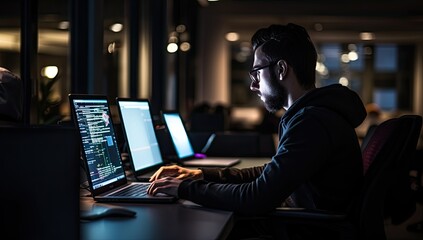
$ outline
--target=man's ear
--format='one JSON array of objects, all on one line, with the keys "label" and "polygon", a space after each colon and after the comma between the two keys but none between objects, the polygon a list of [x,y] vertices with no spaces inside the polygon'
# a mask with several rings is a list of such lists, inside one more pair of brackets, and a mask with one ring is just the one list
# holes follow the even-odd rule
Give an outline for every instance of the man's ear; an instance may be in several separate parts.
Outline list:
[{"label": "man's ear", "polygon": [[277,63],[278,69],[279,67],[278,73],[279,71],[279,75],[278,76],[280,80],[284,79],[284,78],[286,75],[288,70],[288,66],[285,60],[279,60]]}]

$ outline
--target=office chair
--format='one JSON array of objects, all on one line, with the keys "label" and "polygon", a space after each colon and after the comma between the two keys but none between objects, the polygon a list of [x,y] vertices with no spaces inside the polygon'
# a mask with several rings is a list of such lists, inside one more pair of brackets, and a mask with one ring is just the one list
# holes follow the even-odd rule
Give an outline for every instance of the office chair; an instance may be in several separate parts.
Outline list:
[{"label": "office chair", "polygon": [[[275,225],[272,229],[277,229],[278,224],[282,224],[288,228],[292,224],[312,227],[322,229],[330,233],[336,233],[337,239],[386,239],[384,222],[387,217],[397,217],[397,223],[404,221],[415,211],[415,203],[410,202],[411,191],[409,177],[409,165],[415,151],[422,124],[422,117],[417,115],[405,115],[400,117],[387,120],[376,127],[366,146],[362,151],[364,170],[364,183],[361,191],[346,214],[329,212],[322,210],[315,210],[280,208],[271,214],[270,218]],[[275,233],[276,235],[284,233]]]}]

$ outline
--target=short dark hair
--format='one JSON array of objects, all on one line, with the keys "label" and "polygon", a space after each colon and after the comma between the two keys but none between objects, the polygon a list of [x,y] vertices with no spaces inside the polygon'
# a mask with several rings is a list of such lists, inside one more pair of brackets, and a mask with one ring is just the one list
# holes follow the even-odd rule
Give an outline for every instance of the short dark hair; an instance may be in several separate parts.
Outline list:
[{"label": "short dark hair", "polygon": [[281,59],[285,60],[293,69],[301,85],[306,88],[314,87],[315,81],[315,69],[317,58],[317,53],[313,43],[310,38],[305,28],[301,26],[291,23],[286,24],[288,25],[279,25],[273,24],[266,28],[261,28],[252,36],[251,41],[254,52],[258,47],[262,46],[263,53],[269,58],[269,62],[273,61],[277,61]]}]

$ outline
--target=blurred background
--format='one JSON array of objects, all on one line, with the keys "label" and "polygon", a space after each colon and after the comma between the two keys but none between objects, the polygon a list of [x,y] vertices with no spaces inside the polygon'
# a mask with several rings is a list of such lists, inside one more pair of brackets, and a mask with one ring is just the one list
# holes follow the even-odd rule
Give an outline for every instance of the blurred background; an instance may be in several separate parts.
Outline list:
[{"label": "blurred background", "polygon": [[304,26],[309,32],[319,53],[316,72],[318,86],[339,83],[349,87],[360,95],[364,103],[376,106],[382,117],[389,117],[405,113],[423,114],[423,1],[354,1],[350,2],[301,0],[291,1],[259,0],[156,0],[152,1],[120,0],[4,0],[0,12],[0,65],[19,75],[25,83],[26,94],[24,122],[32,124],[54,124],[61,120],[69,118],[68,93],[107,94],[112,101],[115,97],[128,97],[147,98],[151,100],[154,114],[159,114],[160,110],[180,110],[190,127],[192,113],[225,111],[226,117],[220,130],[246,131],[259,129],[274,132],[274,128],[264,129],[262,122],[274,121],[274,116],[263,110],[261,102],[249,89],[250,80],[248,74],[252,64],[252,55],[249,39],[257,29],[275,23],[285,24],[291,22]]}]

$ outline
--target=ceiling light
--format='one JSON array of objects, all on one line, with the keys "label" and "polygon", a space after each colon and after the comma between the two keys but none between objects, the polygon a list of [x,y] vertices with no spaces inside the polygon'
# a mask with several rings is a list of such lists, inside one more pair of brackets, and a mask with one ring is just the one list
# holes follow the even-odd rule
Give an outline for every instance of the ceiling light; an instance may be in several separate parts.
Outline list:
[{"label": "ceiling light", "polygon": [[319,23],[315,23],[317,24],[314,24],[314,29],[319,32],[323,30],[323,25]]},{"label": "ceiling light", "polygon": [[119,23],[114,23],[116,24],[112,24],[109,29],[114,32],[118,32],[122,31],[123,27],[123,25]]},{"label": "ceiling light", "polygon": [[67,21],[61,21],[60,23],[59,21],[58,28],[62,30],[66,30],[69,29],[69,22]]},{"label": "ceiling light", "polygon": [[357,46],[354,44],[348,44],[348,49],[351,51],[357,51]]},{"label": "ceiling light", "polygon": [[113,42],[109,44],[108,47],[108,51],[109,53],[113,53],[115,50],[116,46],[115,42]]},{"label": "ceiling light", "polygon": [[315,68],[318,73],[324,76],[328,75],[328,70],[326,66],[322,63],[320,62],[316,62],[316,66]]},{"label": "ceiling light", "polygon": [[233,42],[239,40],[239,34],[235,32],[230,32],[226,34],[226,40]]},{"label": "ceiling light", "polygon": [[371,32],[361,32],[360,35],[360,39],[365,41],[374,40],[375,38],[375,34]]},{"label": "ceiling light", "polygon": [[58,72],[58,67],[56,66],[47,66],[43,68],[42,68],[41,72],[41,76],[51,79],[55,78],[57,76]]},{"label": "ceiling light", "polygon": [[344,77],[342,77],[339,79],[339,83],[344,86],[348,86],[349,82],[348,78]]},{"label": "ceiling light", "polygon": [[185,32],[186,30],[186,26],[182,24],[178,25],[176,28],[176,32],[181,33]]},{"label": "ceiling light", "polygon": [[358,55],[357,52],[353,51],[351,51],[348,53],[348,57],[350,61],[355,61],[358,59]]},{"label": "ceiling light", "polygon": [[344,63],[348,63],[350,60],[348,56],[348,54],[342,54],[341,57],[341,61]]},{"label": "ceiling light", "polygon": [[167,51],[170,53],[175,53],[178,49],[178,45],[175,43],[169,43],[167,47]]},{"label": "ceiling light", "polygon": [[181,51],[185,51],[183,52],[189,51],[189,50],[191,46],[189,42],[182,42],[180,45],[180,47]]}]

